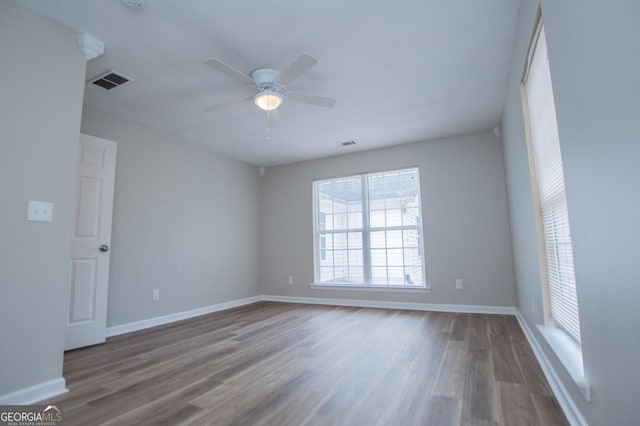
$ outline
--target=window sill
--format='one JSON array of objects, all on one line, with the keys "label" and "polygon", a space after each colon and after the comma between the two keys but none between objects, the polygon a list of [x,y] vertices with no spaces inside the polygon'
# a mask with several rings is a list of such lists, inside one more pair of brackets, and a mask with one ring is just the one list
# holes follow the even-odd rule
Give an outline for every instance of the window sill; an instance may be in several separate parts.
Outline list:
[{"label": "window sill", "polygon": [[538,329],[557,357],[561,362],[575,383],[583,394],[587,401],[591,401],[590,390],[590,385],[586,380],[584,373],[582,350],[580,346],[563,331],[560,328],[538,325]]},{"label": "window sill", "polygon": [[315,283],[310,284],[310,289],[338,290],[361,291],[370,291],[393,292],[427,293],[431,293],[431,289],[427,287],[411,286],[382,286],[380,285],[370,286],[347,284],[337,284]]}]

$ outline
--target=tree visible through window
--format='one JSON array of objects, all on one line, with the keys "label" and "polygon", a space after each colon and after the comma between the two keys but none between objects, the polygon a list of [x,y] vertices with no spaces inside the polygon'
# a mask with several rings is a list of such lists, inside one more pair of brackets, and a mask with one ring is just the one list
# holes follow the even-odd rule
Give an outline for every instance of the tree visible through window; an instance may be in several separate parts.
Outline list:
[{"label": "tree visible through window", "polygon": [[314,185],[315,218],[314,227],[316,249],[315,262],[315,283],[375,286],[425,287],[420,195],[418,169],[410,169],[373,173],[316,181]]}]

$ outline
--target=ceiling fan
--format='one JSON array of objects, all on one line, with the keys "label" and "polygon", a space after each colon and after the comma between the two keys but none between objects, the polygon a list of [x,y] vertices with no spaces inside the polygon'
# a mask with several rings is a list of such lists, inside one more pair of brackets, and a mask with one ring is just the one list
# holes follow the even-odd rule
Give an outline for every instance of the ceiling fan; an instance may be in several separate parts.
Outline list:
[{"label": "ceiling fan", "polygon": [[319,61],[307,54],[303,54],[281,72],[270,68],[258,68],[247,75],[216,58],[208,59],[204,63],[215,70],[225,74],[257,90],[257,94],[231,99],[221,103],[205,107],[204,111],[214,111],[238,103],[251,100],[261,109],[272,113],[286,100],[326,107],[331,107],[336,103],[336,99],[332,98],[296,92],[286,91],[287,85],[314,66]]}]

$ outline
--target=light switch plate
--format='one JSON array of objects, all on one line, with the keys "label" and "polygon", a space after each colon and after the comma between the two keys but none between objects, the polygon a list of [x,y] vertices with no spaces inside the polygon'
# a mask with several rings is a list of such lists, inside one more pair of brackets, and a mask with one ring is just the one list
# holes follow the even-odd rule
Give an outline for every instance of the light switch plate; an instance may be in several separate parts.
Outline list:
[{"label": "light switch plate", "polygon": [[52,222],[53,204],[48,202],[33,201],[29,201],[28,207],[27,221],[48,222]]}]

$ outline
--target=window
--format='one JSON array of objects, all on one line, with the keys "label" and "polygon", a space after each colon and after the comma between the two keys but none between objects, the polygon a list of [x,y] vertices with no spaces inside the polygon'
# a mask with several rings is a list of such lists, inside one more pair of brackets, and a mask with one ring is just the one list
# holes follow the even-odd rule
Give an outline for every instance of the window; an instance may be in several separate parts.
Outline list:
[{"label": "window", "polygon": [[562,329],[580,345],[580,326],[574,266],[561,154],[544,27],[541,22],[534,37],[523,77],[523,90],[524,104],[528,117],[529,154],[532,165],[532,179],[538,212],[540,242],[544,252],[542,269],[545,274],[543,288],[548,325],[556,326]]},{"label": "window", "polygon": [[322,180],[314,182],[315,283],[322,285],[333,285],[406,288],[425,288],[420,195],[418,168],[373,173]]}]

